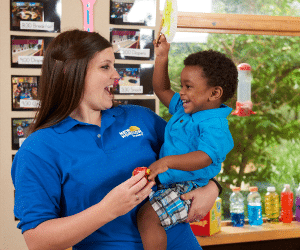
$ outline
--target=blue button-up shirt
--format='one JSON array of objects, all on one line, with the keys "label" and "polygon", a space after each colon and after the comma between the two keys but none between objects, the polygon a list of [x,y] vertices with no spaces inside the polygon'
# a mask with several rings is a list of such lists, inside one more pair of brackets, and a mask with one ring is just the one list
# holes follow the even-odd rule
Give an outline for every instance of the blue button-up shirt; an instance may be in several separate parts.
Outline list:
[{"label": "blue button-up shirt", "polygon": [[200,111],[193,114],[185,114],[182,102],[178,93],[175,93],[169,105],[169,112],[173,115],[166,127],[164,143],[160,152],[160,158],[170,155],[180,155],[199,150],[204,152],[212,159],[212,164],[202,169],[194,171],[184,171],[171,169],[159,175],[159,179],[162,184],[168,184],[176,182],[190,181],[194,181],[200,186],[206,185],[210,179],[216,176],[221,171],[221,163],[225,160],[226,156],[234,146],[233,139],[229,130],[227,116],[231,113],[232,109],[223,104],[219,108]]}]

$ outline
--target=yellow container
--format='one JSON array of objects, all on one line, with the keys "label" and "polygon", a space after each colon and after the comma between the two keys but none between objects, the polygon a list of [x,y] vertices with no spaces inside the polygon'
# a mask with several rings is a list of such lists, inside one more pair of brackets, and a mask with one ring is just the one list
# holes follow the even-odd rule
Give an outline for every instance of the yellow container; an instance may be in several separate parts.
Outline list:
[{"label": "yellow container", "polygon": [[221,229],[221,198],[218,197],[215,202],[214,205],[210,211],[200,222],[196,222],[190,223],[191,228],[193,232],[196,236],[210,236],[220,231]]},{"label": "yellow container", "polygon": [[274,223],[278,223],[279,221],[279,196],[276,192],[275,187],[268,187],[267,190],[268,191],[265,196],[265,211],[268,223],[269,222]]}]

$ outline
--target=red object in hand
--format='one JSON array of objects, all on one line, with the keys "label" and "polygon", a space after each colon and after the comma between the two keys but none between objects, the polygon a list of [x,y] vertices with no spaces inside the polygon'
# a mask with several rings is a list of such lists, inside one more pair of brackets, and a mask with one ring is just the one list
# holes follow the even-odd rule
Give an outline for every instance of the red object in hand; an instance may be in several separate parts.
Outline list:
[{"label": "red object in hand", "polygon": [[148,176],[150,175],[150,169],[149,169],[146,167],[137,167],[137,169],[136,167],[132,173],[133,177],[134,176],[141,172],[145,172],[145,175]]}]

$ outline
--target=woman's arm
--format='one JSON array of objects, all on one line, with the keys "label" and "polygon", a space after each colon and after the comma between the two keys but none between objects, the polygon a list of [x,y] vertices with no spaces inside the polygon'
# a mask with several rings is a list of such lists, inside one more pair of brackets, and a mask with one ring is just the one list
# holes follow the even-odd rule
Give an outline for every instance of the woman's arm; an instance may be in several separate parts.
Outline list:
[{"label": "woman's arm", "polygon": [[97,204],[77,214],[67,217],[54,219],[46,221],[37,226],[36,228],[25,231],[23,234],[27,245],[30,250],[55,250],[66,249],[78,243],[102,226],[120,216],[125,214],[131,210],[145,199],[146,199],[152,190],[154,182],[147,183],[147,179],[143,177],[146,173],[142,172],[132,177],[112,190]]},{"label": "woman's arm", "polygon": [[188,218],[185,222],[192,222],[201,220],[210,211],[214,204],[219,194],[219,189],[217,185],[214,181],[210,180],[208,184],[208,185],[199,188],[188,193],[182,195],[181,197],[183,200],[187,200],[191,199],[193,201],[192,202],[189,213]]}]

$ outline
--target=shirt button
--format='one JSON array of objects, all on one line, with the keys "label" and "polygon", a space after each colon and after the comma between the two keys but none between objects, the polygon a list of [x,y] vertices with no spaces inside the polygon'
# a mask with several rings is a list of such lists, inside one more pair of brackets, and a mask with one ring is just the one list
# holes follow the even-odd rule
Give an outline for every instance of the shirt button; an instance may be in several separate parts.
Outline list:
[{"label": "shirt button", "polygon": [[97,137],[100,138],[101,136],[101,134],[98,134]]}]

